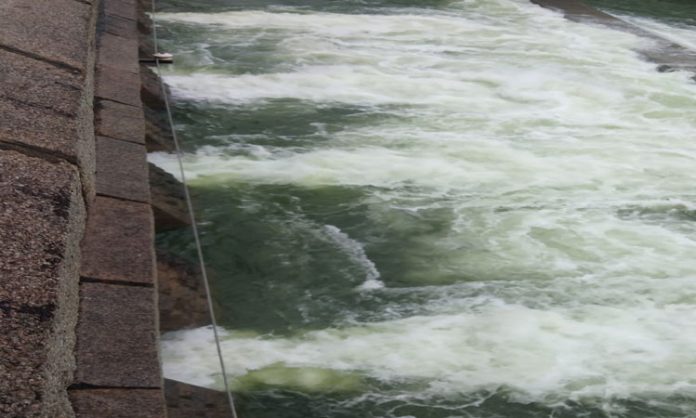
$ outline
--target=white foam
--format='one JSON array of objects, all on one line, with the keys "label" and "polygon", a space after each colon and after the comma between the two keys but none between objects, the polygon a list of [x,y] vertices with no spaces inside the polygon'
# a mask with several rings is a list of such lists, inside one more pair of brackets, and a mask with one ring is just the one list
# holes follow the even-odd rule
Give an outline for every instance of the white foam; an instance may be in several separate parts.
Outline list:
[{"label": "white foam", "polygon": [[368,257],[362,244],[351,238],[337,227],[333,225],[325,225],[324,228],[326,233],[334,243],[338,245],[350,258],[361,266],[365,272],[365,281],[360,285],[359,289],[364,290],[372,290],[384,287],[384,283],[379,280],[380,274],[375,265]]},{"label": "white foam", "polygon": [[[250,337],[229,332],[224,338],[223,350],[231,375],[240,378],[250,371],[281,365],[287,369],[310,368],[329,369],[394,383],[410,380],[427,382],[427,392],[434,396],[496,389],[503,385],[513,389],[513,397],[520,401],[550,403],[568,400],[599,402],[603,399],[647,395],[672,395],[688,393],[696,389],[696,365],[692,353],[696,335],[681,330],[688,329],[696,318],[692,307],[680,305],[626,309],[588,305],[568,310],[538,310],[494,301],[474,312],[460,312],[454,315],[416,316],[401,320],[369,324],[358,327],[307,332],[294,338]],[[213,378],[201,379],[201,366],[208,372],[203,376],[214,376],[217,370],[216,360],[210,351],[212,341],[208,330],[176,332],[163,340],[165,376],[175,379],[209,384]],[[197,367],[183,367],[184,362]]]},{"label": "white foam", "polygon": [[[694,208],[696,88],[685,73],[660,74],[634,51],[646,42],[632,35],[566,21],[560,15],[519,0],[469,1],[457,4],[443,13],[381,15],[245,12],[164,15],[163,20],[200,25],[233,37],[237,29],[279,31],[283,35],[276,51],[288,59],[285,71],[238,75],[211,72],[191,74],[175,70],[166,78],[180,100],[260,105],[269,100],[289,98],[325,106],[387,107],[401,120],[374,120],[367,126],[347,125],[328,139],[302,148],[232,146],[201,149],[184,160],[195,184],[220,183],[290,184],[301,187],[344,186],[363,188],[368,221],[408,239],[398,245],[410,267],[398,281],[414,287],[379,291],[428,296],[421,305],[400,307],[395,321],[393,311],[375,312],[370,323],[305,332],[287,338],[227,332],[223,348],[233,376],[241,381],[252,372],[269,368],[326,369],[396,384],[410,379],[423,380],[433,397],[508,386],[520,401],[553,404],[570,399],[589,399],[600,403],[609,398],[691,396],[696,392],[695,332],[691,332],[696,314],[696,229],[689,217]],[[171,334],[162,343],[167,377],[219,387],[209,332],[203,329]],[[384,280],[360,243],[328,224],[324,232],[365,270],[364,288],[380,287]],[[150,160],[171,171],[176,161],[166,154],[156,154]],[[414,229],[430,216],[442,221],[442,229]],[[290,373],[278,382],[292,386],[300,375]],[[679,38],[693,35],[659,27]]]}]

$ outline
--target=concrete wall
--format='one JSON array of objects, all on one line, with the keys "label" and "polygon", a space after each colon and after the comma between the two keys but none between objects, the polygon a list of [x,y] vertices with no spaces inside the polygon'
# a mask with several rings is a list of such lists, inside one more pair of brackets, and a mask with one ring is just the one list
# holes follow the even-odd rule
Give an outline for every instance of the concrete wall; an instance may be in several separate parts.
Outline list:
[{"label": "concrete wall", "polygon": [[71,0],[4,0],[0,5],[0,239],[0,400],[0,416],[15,417],[70,416],[72,411],[65,389],[72,381],[75,363],[73,353],[78,306],[79,243],[85,226],[86,209],[94,195],[94,173],[95,155],[92,113],[96,11],[94,3]]},{"label": "concrete wall", "polygon": [[153,222],[146,155],[139,61],[138,6],[136,0],[3,0],[0,4],[0,244],[0,417],[165,417],[159,358]]}]

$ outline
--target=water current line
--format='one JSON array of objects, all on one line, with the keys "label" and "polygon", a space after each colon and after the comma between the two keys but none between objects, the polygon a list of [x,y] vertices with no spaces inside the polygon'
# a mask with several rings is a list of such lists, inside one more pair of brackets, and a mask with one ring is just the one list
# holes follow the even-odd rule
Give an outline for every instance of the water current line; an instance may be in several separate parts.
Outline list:
[{"label": "water current line", "polygon": [[193,206],[187,182],[183,162],[183,154],[180,147],[174,123],[168,94],[162,76],[160,61],[158,57],[158,46],[156,12],[156,0],[152,0],[152,15],[151,13],[154,50],[155,55],[154,57],[161,90],[172,135],[175,146],[182,182],[193,234],[203,280],[211,322],[225,390],[229,404],[232,418],[237,418],[237,414],[233,397],[230,390],[224,361],[222,353],[216,318],[215,317],[212,299],[203,252]]}]

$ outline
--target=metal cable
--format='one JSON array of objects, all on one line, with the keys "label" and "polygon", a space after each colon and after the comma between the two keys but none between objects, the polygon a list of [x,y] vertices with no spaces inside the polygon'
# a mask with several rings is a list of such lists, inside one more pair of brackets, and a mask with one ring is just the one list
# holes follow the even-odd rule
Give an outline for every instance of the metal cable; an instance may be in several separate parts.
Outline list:
[{"label": "metal cable", "polygon": [[[193,234],[205,290],[208,307],[210,314],[212,327],[224,385],[232,415],[232,418],[237,418],[234,399],[231,393],[227,377],[226,369],[222,353],[216,318],[215,317],[213,304],[202,247],[191,198],[186,178],[183,162],[183,156],[178,139],[175,127],[168,95],[162,76],[159,59],[155,54],[154,59],[165,105],[167,115],[176,151],[185,197],[190,219]],[[156,0],[152,0],[152,15],[151,13],[154,50],[156,55],[158,52],[158,45],[156,15]]]}]

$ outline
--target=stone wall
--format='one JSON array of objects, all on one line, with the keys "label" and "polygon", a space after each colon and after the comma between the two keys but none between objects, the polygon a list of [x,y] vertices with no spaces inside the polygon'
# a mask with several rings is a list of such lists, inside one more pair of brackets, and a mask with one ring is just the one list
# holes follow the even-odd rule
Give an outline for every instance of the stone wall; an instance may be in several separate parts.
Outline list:
[{"label": "stone wall", "polygon": [[154,224],[145,144],[146,132],[141,96],[138,19],[143,16],[135,0],[3,0],[0,4],[0,243],[0,417],[165,417],[162,381],[158,353],[157,297],[154,246]]},{"label": "stone wall", "polygon": [[164,413],[158,342],[157,300],[154,246],[154,231],[145,143],[145,125],[140,93],[141,87],[138,48],[138,10],[135,0],[103,0],[99,8],[95,86],[96,197],[91,207],[82,244],[82,252],[79,319],[77,330],[76,360],[77,366],[70,396],[77,417],[131,417],[135,412],[142,417],[163,417]]},{"label": "stone wall", "polygon": [[0,243],[0,408],[0,417],[60,417],[73,415],[65,388],[72,382],[75,361],[73,354],[78,307],[79,242],[84,230],[86,211],[95,193],[94,158],[95,153],[92,115],[95,43],[96,6],[92,1],[58,0],[5,0],[0,3]]}]

